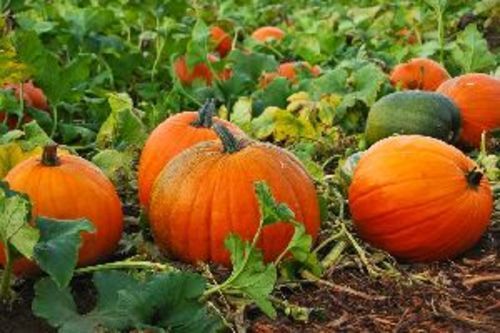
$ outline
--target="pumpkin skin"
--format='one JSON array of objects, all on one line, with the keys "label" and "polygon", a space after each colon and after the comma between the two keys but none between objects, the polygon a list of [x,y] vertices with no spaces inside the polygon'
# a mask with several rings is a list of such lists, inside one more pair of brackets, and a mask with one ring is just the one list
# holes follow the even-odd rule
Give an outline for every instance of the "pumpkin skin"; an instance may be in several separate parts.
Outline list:
[{"label": "pumpkin skin", "polygon": [[500,80],[492,76],[476,73],[463,75],[444,82],[436,91],[449,97],[458,107],[460,111],[462,119],[462,131],[460,137],[461,141],[472,146],[476,147],[480,146],[482,131],[488,132],[496,128],[500,128]]},{"label": "pumpkin skin", "polygon": [[287,62],[279,65],[277,72],[271,73],[265,73],[262,77],[260,84],[262,88],[266,87],[269,83],[277,77],[283,77],[287,79],[293,83],[297,83],[297,71],[304,70],[308,71],[312,77],[318,77],[321,73],[321,69],[318,65],[312,66],[307,62]]},{"label": "pumpkin skin", "polygon": [[215,49],[223,59],[231,50],[232,46],[232,39],[230,35],[226,33],[223,29],[218,26],[215,26],[210,29],[211,39],[212,43],[215,45]]},{"label": "pumpkin skin", "polygon": [[[26,107],[30,107],[45,111],[47,111],[49,107],[48,106],[47,100],[42,90],[34,85],[31,80],[21,84],[6,84],[2,89],[9,89],[14,91],[14,94],[19,100],[21,92],[21,86],[22,84],[23,98]],[[17,115],[8,115],[7,124],[10,129],[14,129],[17,124]],[[32,118],[26,115],[22,118],[22,123],[30,122]],[[6,115],[5,112],[0,112],[0,123],[4,120]]]},{"label": "pumpkin skin", "polygon": [[[71,219],[86,218],[90,220],[96,229],[94,233],[82,233],[83,242],[79,252],[78,266],[82,266],[92,264],[109,255],[115,250],[121,237],[123,226],[123,218],[120,200],[113,185],[96,166],[80,157],[69,155],[63,155],[55,158],[55,145],[48,154],[46,146],[42,159],[35,157],[29,159],[19,164],[9,172],[5,179],[13,190],[27,194],[32,202],[32,211],[33,217],[40,216],[59,219]],[[35,264],[24,258],[20,258],[14,264],[14,272],[20,275],[31,274],[38,270]],[[0,244],[0,264],[5,265],[4,249]]]},{"label": "pumpkin skin", "polygon": [[[297,220],[303,222],[308,233],[316,238],[320,222],[320,215],[318,201],[313,183],[303,167],[297,159],[283,149],[269,144],[250,141],[237,141],[236,150],[231,151],[218,140],[205,142],[185,151],[166,166],[155,183],[150,208],[150,222],[156,243],[163,250],[186,262],[208,261],[230,266],[229,252],[224,248],[224,241],[230,233],[235,233],[246,240],[252,240],[259,224],[260,214],[256,196],[254,192],[254,182],[264,180],[269,186],[277,201],[286,203],[294,212]],[[293,227],[289,224],[280,222],[264,227],[257,245],[262,249],[266,261],[272,261],[285,249],[293,234]]]},{"label": "pumpkin skin", "polygon": [[440,139],[447,142],[454,143],[458,141],[461,128],[461,122],[460,111],[450,98],[438,93],[425,91],[400,91],[384,96],[372,105],[367,118],[365,132],[366,141],[370,145],[384,138],[397,134],[417,134],[429,136]]},{"label": "pumpkin skin", "polygon": [[170,117],[155,128],[148,138],[142,151],[140,158],[138,170],[138,177],[139,199],[143,208],[148,208],[153,185],[157,177],[168,162],[184,150],[203,141],[213,140],[218,137],[211,127],[215,123],[222,123],[237,135],[245,135],[238,127],[226,121],[213,116],[214,106],[208,103],[197,112],[191,111],[182,112]]},{"label": "pumpkin skin", "polygon": [[405,90],[412,90],[416,89],[420,90],[435,91],[439,86],[442,83],[450,78],[450,76],[445,68],[438,63],[430,59],[422,58],[414,58],[408,62],[397,65],[390,74],[390,80],[394,87],[400,86]]},{"label": "pumpkin skin", "polygon": [[452,258],[470,248],[476,243],[488,226],[493,206],[492,191],[487,179],[478,171],[476,163],[454,147],[434,138],[417,135],[408,135],[388,138],[378,142],[365,152],[358,164],[349,191],[349,205],[355,225],[360,236],[371,244],[388,252],[396,257],[413,262],[426,262]]},{"label": "pumpkin skin", "polygon": [[252,33],[251,37],[257,41],[263,43],[268,42],[273,40],[277,40],[278,41],[283,39],[285,35],[285,32],[279,28],[271,26],[265,26],[257,29]]}]

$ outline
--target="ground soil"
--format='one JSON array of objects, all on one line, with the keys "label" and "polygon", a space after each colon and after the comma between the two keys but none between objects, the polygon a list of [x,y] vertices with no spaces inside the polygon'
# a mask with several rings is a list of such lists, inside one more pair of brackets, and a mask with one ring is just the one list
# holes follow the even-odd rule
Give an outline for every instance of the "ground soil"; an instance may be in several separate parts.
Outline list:
[{"label": "ground soil", "polygon": [[[277,320],[273,321],[264,316],[256,308],[248,308],[238,326],[253,332],[368,332],[498,332],[500,325],[500,262],[497,251],[500,247],[500,231],[495,226],[489,231],[475,248],[459,259],[441,263],[397,266],[405,274],[422,277],[422,282],[390,278],[374,278],[358,267],[343,268],[329,271],[325,279],[335,285],[330,286],[309,282],[298,284],[293,286],[285,285],[279,287],[273,296],[311,310],[308,322],[298,321],[292,319],[281,311]],[[21,280],[16,283],[17,300],[9,307],[4,305],[0,310],[0,333],[56,332],[42,320],[35,317],[31,311],[31,302],[33,298],[33,280]],[[88,276],[77,277],[72,284],[80,311],[85,312],[92,308],[94,301],[93,290]],[[215,274],[228,274],[222,271]]]}]

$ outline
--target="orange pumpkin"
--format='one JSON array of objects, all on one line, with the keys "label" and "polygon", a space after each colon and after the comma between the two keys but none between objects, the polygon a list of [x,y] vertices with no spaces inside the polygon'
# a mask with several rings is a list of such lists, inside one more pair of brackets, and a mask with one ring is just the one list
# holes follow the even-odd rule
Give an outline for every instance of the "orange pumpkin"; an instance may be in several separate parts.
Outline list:
[{"label": "orange pumpkin", "polygon": [[218,137],[211,127],[215,123],[222,123],[230,128],[236,134],[243,135],[243,132],[236,126],[226,121],[213,116],[214,108],[213,102],[209,101],[197,112],[189,111],[183,112],[170,117],[153,130],[146,142],[140,157],[138,172],[139,199],[142,206],[147,209],[150,199],[153,184],[157,177],[165,166],[171,160],[178,154],[196,144],[203,141],[212,140]]},{"label": "orange pumpkin", "polygon": [[263,43],[268,42],[274,40],[278,40],[278,41],[283,39],[285,35],[285,32],[279,28],[271,26],[265,26],[257,29],[252,33],[251,37],[257,41]]},{"label": "orange pumpkin", "polygon": [[[174,63],[174,70],[179,79],[182,84],[186,85],[190,85],[197,79],[204,81],[207,85],[211,85],[214,78],[213,74],[211,70],[207,64],[203,63],[199,63],[193,66],[192,70],[189,70],[186,60],[186,56],[180,56]],[[220,80],[226,80],[230,78],[232,74],[231,69],[225,68],[218,73]],[[207,59],[212,63],[217,63],[220,59],[216,56],[212,54],[208,54]]]},{"label": "orange pumpkin", "polygon": [[[320,220],[318,201],[313,183],[300,162],[292,155],[283,149],[270,144],[238,139],[222,126],[218,124],[214,126],[223,141],[215,140],[199,144],[176,157],[162,172],[155,183],[150,206],[150,222],[155,240],[159,247],[186,262],[208,261],[230,265],[229,254],[223,242],[230,233],[235,233],[247,241],[253,239],[259,225],[260,213],[254,190],[254,182],[265,181],[270,187],[276,199],[287,204],[294,212],[297,220],[303,222],[307,232],[315,238],[318,232]],[[257,244],[262,250],[266,261],[272,261],[285,249],[293,234],[293,228],[290,224],[280,222],[264,227]]]},{"label": "orange pumpkin", "polygon": [[443,82],[450,78],[450,76],[444,67],[438,63],[430,59],[422,58],[415,58],[406,63],[398,64],[393,70],[390,75],[390,81],[395,87],[400,86],[404,89],[414,90],[415,89],[431,91],[435,91],[439,86]]},{"label": "orange pumpkin", "polygon": [[297,70],[306,70],[314,77],[318,77],[321,73],[321,69],[318,65],[312,66],[307,62],[301,61],[303,62],[288,62],[280,64],[278,68],[277,72],[271,73],[264,73],[261,79],[260,84],[261,87],[265,87],[273,80],[277,77],[283,77],[294,83],[298,82],[297,81]]},{"label": "orange pumpkin", "polygon": [[452,258],[470,248],[476,243],[488,226],[493,205],[492,192],[488,181],[478,169],[476,163],[454,147],[434,138],[417,135],[403,135],[389,138],[379,141],[363,154],[355,171],[349,190],[349,205],[355,225],[360,236],[371,244],[405,260],[423,262]]},{"label": "orange pumpkin", "polygon": [[445,82],[436,91],[449,97],[458,107],[460,111],[462,120],[462,125],[461,140],[466,143],[475,147],[479,147],[481,140],[481,135],[483,131],[487,132],[500,127],[500,80],[492,76],[476,73],[470,73],[454,78]]},{"label": "orange pumpkin", "polygon": [[211,39],[212,43],[216,46],[214,47],[221,57],[225,57],[231,50],[232,46],[232,39],[230,35],[226,33],[223,29],[217,26],[215,26],[210,29]]},{"label": "orange pumpkin", "polygon": [[[21,84],[7,84],[2,88],[13,90],[16,97],[19,99],[21,94],[21,86],[22,88],[23,99],[26,107],[30,107],[45,111],[48,110],[48,105],[47,100],[42,90],[34,85],[31,80]],[[8,115],[7,123],[9,128],[12,129],[16,127],[17,123],[17,115]],[[28,116],[23,116],[22,123],[28,122],[32,120],[32,118]],[[0,122],[4,120],[5,116],[5,112],[0,112]]]},{"label": "orange pumpkin", "polygon": [[[78,265],[87,265],[95,263],[100,259],[109,255],[115,250],[121,237],[123,226],[123,219],[120,200],[113,185],[99,169],[89,162],[79,157],[70,155],[57,156],[55,145],[50,145],[45,148],[41,159],[34,157],[19,164],[7,174],[5,179],[13,190],[27,194],[32,202],[33,209],[32,213],[34,217],[41,216],[58,219],[72,219],[87,218],[92,222],[96,230],[94,233],[83,233],[83,243],[80,249]],[[23,257],[14,263],[14,273],[19,274],[28,274],[37,270],[36,265]],[[4,249],[0,244],[0,264],[5,265]]]}]

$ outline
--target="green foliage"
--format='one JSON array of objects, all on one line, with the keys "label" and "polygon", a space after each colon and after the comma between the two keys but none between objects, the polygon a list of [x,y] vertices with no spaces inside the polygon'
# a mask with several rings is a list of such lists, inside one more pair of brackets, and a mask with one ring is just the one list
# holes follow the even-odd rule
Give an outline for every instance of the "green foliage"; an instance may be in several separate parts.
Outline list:
[{"label": "green foliage", "polygon": [[471,24],[466,27],[465,30],[458,35],[456,40],[452,45],[452,54],[453,60],[460,66],[462,73],[481,72],[487,72],[493,69],[496,65],[495,56],[489,51],[487,43],[478,30],[476,26]]},{"label": "green foliage", "polygon": [[35,286],[35,299],[33,303],[33,310],[36,315],[47,320],[51,326],[56,327],[62,333],[69,332],[90,333],[103,328],[118,330],[138,329],[177,332],[213,332],[221,327],[220,320],[209,313],[203,304],[198,300],[205,288],[205,281],[201,276],[191,273],[165,273],[152,276],[143,281],[134,278],[128,274],[116,271],[94,273],[93,281],[97,291],[97,302],[94,309],[83,315],[78,313],[75,302],[68,287],[61,288],[54,281],[47,278],[41,279]]},{"label": "green foliage", "polygon": [[60,287],[64,287],[68,285],[73,275],[73,271],[78,259],[78,251],[80,247],[81,239],[80,233],[85,231],[88,232],[94,232],[95,230],[92,223],[85,219],[67,221],[63,220],[49,219],[44,217],[40,217],[35,221],[40,234],[39,239],[34,248],[34,259],[39,265],[41,269],[48,273],[56,284]]}]

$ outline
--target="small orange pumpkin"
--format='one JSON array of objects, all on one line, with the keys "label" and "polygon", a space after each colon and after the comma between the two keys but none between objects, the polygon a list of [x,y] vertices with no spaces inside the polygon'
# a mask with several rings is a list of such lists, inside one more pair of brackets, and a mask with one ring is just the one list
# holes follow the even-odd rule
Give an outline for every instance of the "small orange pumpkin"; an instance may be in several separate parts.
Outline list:
[{"label": "small orange pumpkin", "polygon": [[430,59],[422,58],[415,58],[406,63],[398,64],[393,70],[390,75],[390,81],[395,87],[400,85],[403,89],[407,89],[411,90],[415,89],[431,91],[435,91],[439,86],[442,83],[450,78],[450,76],[444,67],[438,63]]},{"label": "small orange pumpkin", "polygon": [[[13,190],[27,194],[31,200],[33,209],[32,213],[33,217],[41,216],[58,219],[73,219],[86,218],[90,220],[96,229],[94,233],[83,233],[83,243],[79,252],[78,265],[83,266],[95,263],[100,259],[109,255],[116,249],[123,230],[123,219],[120,200],[113,185],[97,167],[84,159],[73,155],[65,155],[57,156],[57,146],[51,145],[45,147],[41,158],[33,157],[19,164],[8,173],[5,179]],[[25,258],[21,258],[14,263],[14,273],[19,274],[29,274],[37,271],[36,265]],[[5,265],[4,250],[0,243],[0,264]]]},{"label": "small orange pumpkin", "polygon": [[[315,238],[318,232],[320,221],[319,205],[313,183],[301,163],[292,155],[283,149],[273,145],[235,138],[223,125],[218,124],[214,126],[221,139],[205,142],[185,151],[168,164],[155,182],[150,207],[150,222],[156,243],[163,250],[168,251],[176,257],[187,262],[208,261],[230,265],[229,254],[223,242],[230,233],[235,233],[246,240],[252,240],[259,226],[260,212],[253,185],[257,181],[264,181],[268,184],[277,200],[286,203],[294,212],[297,220],[303,222],[307,232]],[[274,260],[286,247],[293,234],[293,228],[290,224],[281,222],[264,227],[258,245],[262,250],[266,261]]]},{"label": "small orange pumpkin", "polygon": [[[47,111],[49,107],[48,106],[47,99],[42,90],[34,85],[31,80],[21,84],[6,84],[2,89],[9,89],[14,91],[15,96],[19,99],[22,89],[23,98],[25,106],[35,108],[40,110]],[[17,124],[17,115],[7,115],[7,122],[9,129],[15,128]],[[26,115],[22,118],[22,123],[30,122],[32,118]],[[0,112],[0,122],[2,122],[6,116],[5,112]]]},{"label": "small orange pumpkin", "polygon": [[236,126],[226,121],[213,116],[215,107],[212,101],[208,101],[198,112],[188,111],[176,114],[163,122],[153,130],[146,142],[140,157],[138,172],[139,199],[142,206],[147,209],[150,199],[153,184],[157,177],[165,166],[171,160],[178,154],[196,144],[203,141],[212,140],[218,137],[211,127],[215,123],[221,123],[227,126],[230,130],[236,134],[243,135],[243,132]]},{"label": "small orange pumpkin", "polygon": [[232,46],[232,39],[230,35],[226,33],[223,29],[218,26],[213,26],[210,31],[212,44],[213,43],[215,45],[215,49],[223,59],[231,50]]},{"label": "small orange pumpkin", "polygon": [[294,83],[298,82],[297,81],[297,70],[306,70],[314,77],[318,77],[321,73],[321,69],[318,65],[312,66],[307,62],[304,61],[300,62],[288,62],[280,64],[278,68],[277,72],[268,73],[264,73],[261,79],[260,84],[261,87],[265,87],[273,80],[277,77],[283,77]]},{"label": "small orange pumpkin", "polygon": [[481,135],[483,131],[487,132],[500,127],[500,80],[492,76],[478,73],[470,73],[449,80],[445,82],[436,91],[449,97],[458,107],[460,111],[462,120],[462,125],[461,140],[466,143],[475,147],[479,147],[481,140]]},{"label": "small orange pumpkin", "polygon": [[405,260],[423,262],[452,258],[470,248],[476,243],[488,226],[493,206],[492,192],[488,181],[478,169],[476,163],[454,147],[434,138],[417,135],[405,135],[383,139],[375,144],[363,154],[355,170],[353,179],[349,189],[349,205],[355,225],[360,236],[371,244]]},{"label": "small orange pumpkin", "polygon": [[285,32],[281,29],[277,27],[269,26],[265,26],[257,29],[252,33],[251,37],[257,41],[263,43],[268,42],[273,40],[277,40],[278,41],[283,39],[285,35]]}]

